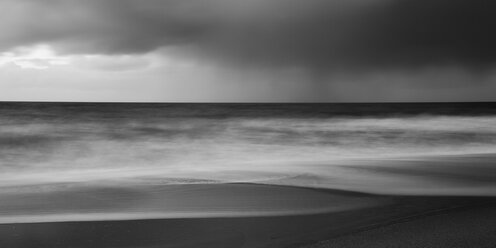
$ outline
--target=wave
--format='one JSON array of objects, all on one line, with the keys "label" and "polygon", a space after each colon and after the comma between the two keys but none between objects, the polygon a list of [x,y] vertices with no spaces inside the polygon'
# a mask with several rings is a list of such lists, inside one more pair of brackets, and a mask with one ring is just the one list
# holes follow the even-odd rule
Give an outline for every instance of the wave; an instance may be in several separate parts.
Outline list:
[{"label": "wave", "polygon": [[[493,185],[487,177],[495,166],[487,161],[483,170],[486,175],[469,173],[480,170],[470,165],[477,164],[478,159],[466,161],[468,167],[455,176],[445,176],[458,168],[456,160],[446,160],[449,166],[440,166],[436,161],[451,157],[463,158],[470,154],[496,154],[496,115],[479,112],[475,115],[433,115],[438,112],[445,113],[450,111],[431,111],[427,114],[401,115],[394,111],[372,111],[350,115],[356,110],[340,107],[329,110],[327,105],[315,105],[279,110],[275,104],[263,108],[231,106],[193,108],[189,105],[159,107],[151,105],[126,105],[118,109],[113,105],[66,105],[55,107],[23,107],[22,111],[0,109],[5,114],[0,117],[0,186],[4,187],[42,184],[99,182],[104,181],[128,184],[141,184],[151,181],[163,184],[190,184],[199,183],[254,182],[344,189],[378,193],[429,194],[494,194]],[[419,163],[405,162],[403,159],[429,161],[429,169]],[[378,164],[391,164],[388,168],[379,168]],[[429,182],[430,188],[423,187],[423,181]],[[312,106],[323,108],[312,111]]]}]

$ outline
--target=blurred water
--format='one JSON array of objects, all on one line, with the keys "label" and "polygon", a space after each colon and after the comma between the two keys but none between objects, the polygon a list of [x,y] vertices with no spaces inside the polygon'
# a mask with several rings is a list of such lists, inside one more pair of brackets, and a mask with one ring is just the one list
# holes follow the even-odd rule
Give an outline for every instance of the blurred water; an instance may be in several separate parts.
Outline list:
[{"label": "blurred water", "polygon": [[[111,181],[125,180],[144,183],[158,180],[162,183],[260,182],[290,184],[290,177],[303,186],[330,187],[367,191],[368,183],[384,187],[399,186],[405,178],[397,174],[387,174],[388,180],[376,179],[378,172],[347,169],[356,167],[356,161],[377,161],[446,156],[459,156],[496,153],[496,103],[354,104],[115,104],[93,103],[0,103],[0,186],[15,186],[45,183]],[[352,186],[342,180],[331,180],[337,177],[355,180]],[[493,184],[485,193],[493,194]],[[313,180],[300,180],[302,175]],[[439,189],[439,184],[431,187]]]}]

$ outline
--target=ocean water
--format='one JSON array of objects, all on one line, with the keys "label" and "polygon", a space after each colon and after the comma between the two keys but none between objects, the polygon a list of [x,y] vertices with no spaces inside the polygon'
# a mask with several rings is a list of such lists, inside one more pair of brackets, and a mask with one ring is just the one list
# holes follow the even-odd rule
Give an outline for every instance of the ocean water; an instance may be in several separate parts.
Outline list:
[{"label": "ocean water", "polygon": [[341,189],[382,194],[470,195],[496,195],[496,123],[496,103],[404,103],[350,104],[148,104],[126,103],[12,103],[2,102],[0,106],[0,188],[4,190],[14,187],[68,183],[158,184],[183,184],[244,182]]}]

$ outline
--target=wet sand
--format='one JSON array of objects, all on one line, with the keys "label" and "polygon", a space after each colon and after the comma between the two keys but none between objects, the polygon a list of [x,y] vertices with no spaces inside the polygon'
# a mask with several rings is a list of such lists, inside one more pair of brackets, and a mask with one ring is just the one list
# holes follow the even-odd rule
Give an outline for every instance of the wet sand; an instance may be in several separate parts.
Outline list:
[{"label": "wet sand", "polygon": [[351,248],[384,248],[391,247],[416,248],[420,247],[427,248],[491,248],[496,247],[496,205],[493,199],[492,203],[488,202],[485,204],[435,212],[428,215],[423,215],[402,219],[389,223],[375,225],[360,231],[354,232],[346,235],[338,236],[329,240],[302,247],[303,248],[340,248],[344,247]]},{"label": "wet sand", "polygon": [[[29,189],[2,192],[2,201],[0,205],[0,247],[19,248],[101,248],[204,247],[221,248],[250,247],[298,247],[372,228],[379,228],[406,219],[421,219],[428,215],[462,208],[473,209],[495,203],[490,198],[460,197],[414,197],[382,196],[334,190],[317,190],[304,188],[249,184],[199,184],[195,185],[148,185],[144,188],[131,188],[57,186],[57,190],[40,187],[36,193]],[[459,221],[457,215],[452,215],[451,223]],[[489,211],[488,218],[492,218],[495,211]],[[460,222],[463,229],[463,217]]]},{"label": "wet sand", "polygon": [[227,184],[132,185],[128,183],[122,186],[115,183],[104,185],[95,183],[90,185],[68,184],[41,186],[16,187],[9,189],[2,189],[0,195],[0,223],[26,223],[49,222],[122,220],[149,219],[237,217],[255,217],[272,216],[303,215],[340,212],[391,204],[391,199],[387,197],[380,197],[368,194],[334,190],[322,190],[299,187],[235,183]]}]

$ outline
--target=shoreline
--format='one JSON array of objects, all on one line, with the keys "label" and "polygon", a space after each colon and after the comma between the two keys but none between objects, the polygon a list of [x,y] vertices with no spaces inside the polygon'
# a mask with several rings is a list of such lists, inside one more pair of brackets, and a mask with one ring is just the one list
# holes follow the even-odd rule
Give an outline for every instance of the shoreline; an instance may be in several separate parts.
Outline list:
[{"label": "shoreline", "polygon": [[[465,209],[472,209],[489,204],[495,206],[495,198],[485,197],[382,196],[335,190],[312,189],[298,187],[249,184],[223,184],[221,185],[162,185],[146,195],[149,199],[135,192],[129,196],[124,190],[119,193],[121,204],[126,206],[131,202],[126,197],[138,197],[138,201],[153,204],[146,209],[167,206],[177,209],[186,209],[184,215],[192,214],[196,211],[216,210],[221,211],[232,211],[230,216],[210,216],[202,215],[186,218],[159,218],[124,220],[98,220],[5,224],[0,224],[0,247],[19,248],[62,248],[71,247],[86,248],[98,248],[117,247],[121,248],[174,247],[192,248],[196,247],[229,248],[273,247],[277,248],[298,247],[397,224],[409,219],[415,220],[450,212],[455,213]],[[63,200],[75,200],[80,203],[88,198],[79,198],[79,190],[68,194],[50,196],[55,198],[71,196]],[[256,211],[243,217],[234,215],[253,209],[267,212],[263,215]],[[332,207],[323,212],[309,213],[308,210],[315,210],[315,206]],[[86,203],[89,211],[102,206],[100,202]],[[57,211],[77,211],[69,206],[54,206]],[[167,202],[167,200],[182,200],[181,204]],[[33,203],[29,197],[20,202]],[[289,213],[279,212],[281,207],[287,209]],[[107,195],[116,196],[115,191],[110,191]],[[0,215],[8,214],[0,208]],[[119,209],[106,209],[107,213]],[[92,195],[97,191],[88,191]],[[159,195],[162,199],[157,201]],[[141,207],[147,205],[135,205]]]}]

